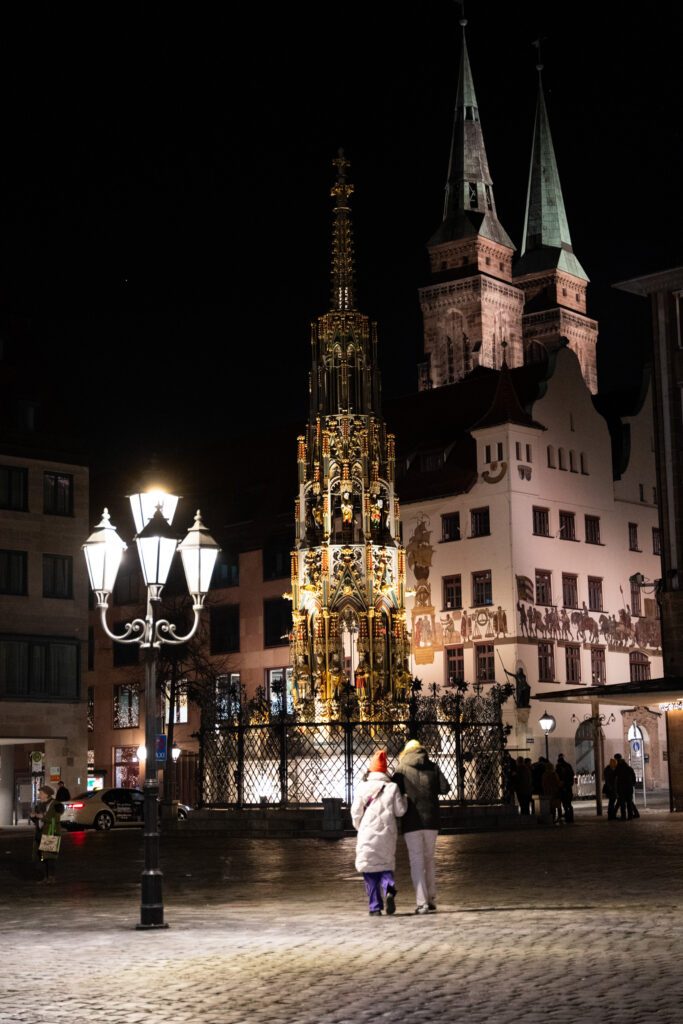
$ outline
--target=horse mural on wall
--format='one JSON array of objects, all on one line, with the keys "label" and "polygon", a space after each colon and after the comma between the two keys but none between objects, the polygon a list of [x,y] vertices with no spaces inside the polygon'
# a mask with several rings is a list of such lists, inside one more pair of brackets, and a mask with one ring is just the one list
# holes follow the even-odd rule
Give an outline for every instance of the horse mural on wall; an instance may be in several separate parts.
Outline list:
[{"label": "horse mural on wall", "polygon": [[612,651],[639,648],[661,651],[661,625],[654,602],[646,602],[645,615],[634,616],[628,604],[618,610],[618,614],[588,609],[584,601],[581,608],[570,610],[564,607],[552,606],[538,606],[530,599],[533,595],[528,586],[528,577],[518,577],[518,601],[517,605],[519,634],[531,640],[555,640],[585,643],[603,643]]}]

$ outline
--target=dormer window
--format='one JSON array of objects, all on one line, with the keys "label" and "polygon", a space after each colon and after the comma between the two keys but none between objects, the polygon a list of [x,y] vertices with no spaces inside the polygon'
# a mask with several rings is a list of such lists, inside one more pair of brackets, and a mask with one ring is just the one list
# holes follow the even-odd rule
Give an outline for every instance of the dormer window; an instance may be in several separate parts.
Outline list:
[{"label": "dormer window", "polygon": [[468,185],[469,202],[470,208],[478,208],[479,203],[478,202],[477,187],[475,182],[469,182]]},{"label": "dormer window", "polygon": [[[491,191],[489,185],[485,185],[485,192],[487,208],[492,211],[492,200]],[[501,268],[502,270],[502,265]]]}]

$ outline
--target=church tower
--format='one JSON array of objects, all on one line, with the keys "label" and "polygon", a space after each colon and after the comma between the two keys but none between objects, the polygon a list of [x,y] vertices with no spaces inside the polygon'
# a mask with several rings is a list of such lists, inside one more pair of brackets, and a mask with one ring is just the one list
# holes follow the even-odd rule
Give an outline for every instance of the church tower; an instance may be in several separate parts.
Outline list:
[{"label": "church tower", "polygon": [[299,494],[295,505],[296,547],[292,554],[293,629],[291,638],[294,700],[313,699],[331,714],[344,689],[355,691],[362,709],[405,692],[409,678],[404,600],[405,580],[405,553],[399,538],[399,505],[394,488],[394,436],[388,433],[381,414],[376,325],[356,309],[350,198],[354,189],[347,179],[349,164],[340,150],[331,195],[334,200],[331,308],[312,325],[312,368],[310,382],[310,414],[306,434],[298,438]]},{"label": "church tower", "polygon": [[515,248],[498,218],[464,31],[467,21],[462,19],[462,49],[442,224],[428,242],[431,282],[419,291],[424,324],[424,345],[426,360],[420,367],[419,388],[423,390],[458,381],[477,365],[499,368],[502,360],[501,341],[507,341],[507,361],[511,367],[523,363],[522,323],[523,293],[512,281],[512,259]]},{"label": "church tower", "polygon": [[525,362],[543,357],[543,349],[554,351],[566,341],[578,358],[586,384],[594,394],[597,390],[596,346],[598,333],[598,323],[586,316],[586,296],[588,277],[574,254],[567,220],[541,80],[542,65],[538,65],[539,91],[533,138],[521,256],[514,266],[514,282],[524,290],[525,304],[523,323]]}]

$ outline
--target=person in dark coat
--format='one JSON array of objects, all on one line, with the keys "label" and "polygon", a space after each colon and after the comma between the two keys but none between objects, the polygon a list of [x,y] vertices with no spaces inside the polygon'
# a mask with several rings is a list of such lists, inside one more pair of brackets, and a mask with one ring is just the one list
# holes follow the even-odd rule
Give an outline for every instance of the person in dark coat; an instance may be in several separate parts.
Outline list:
[{"label": "person in dark coat", "polygon": [[607,816],[608,820],[616,820],[617,815],[616,806],[617,801],[616,776],[617,760],[613,757],[604,768],[603,773],[603,777],[604,783],[602,792],[608,799],[608,803]]},{"label": "person in dark coat", "polygon": [[532,777],[532,793],[541,796],[543,792],[542,785],[542,779],[546,763],[544,756],[539,756],[538,761],[531,765]]},{"label": "person in dark coat", "polygon": [[560,781],[560,796],[564,817],[566,823],[572,823],[574,819],[574,813],[572,804],[573,794],[574,774],[573,767],[567,762],[562,753],[559,753],[556,768],[556,772]]},{"label": "person in dark coat", "polygon": [[57,791],[55,797],[56,802],[60,803],[64,803],[70,800],[70,792],[62,780],[60,780]]},{"label": "person in dark coat", "polygon": [[36,805],[35,812],[32,818],[35,828],[32,857],[33,861],[44,865],[44,877],[38,880],[49,883],[55,883],[55,869],[58,852],[40,851],[40,842],[44,835],[52,834],[57,836],[61,836],[61,815],[64,809],[62,805],[56,802],[54,790],[48,785],[44,785],[39,791],[39,801]]},{"label": "person in dark coat", "polygon": [[416,893],[417,906],[414,913],[423,914],[436,911],[436,889],[435,850],[439,827],[439,795],[450,792],[450,785],[437,765],[430,760],[424,747],[416,740],[410,740],[399,756],[399,767],[391,779],[408,798],[408,810],[399,822],[408,848],[412,879]]},{"label": "person in dark coat", "polygon": [[530,805],[532,798],[532,773],[529,759],[525,759],[520,756],[518,756],[515,775],[515,792],[520,808],[520,814],[525,815],[530,815]]},{"label": "person in dark coat", "polygon": [[634,770],[623,758],[620,753],[614,755],[617,762],[617,766],[615,771],[616,779],[617,809],[621,820],[631,820],[639,815],[633,799],[634,789],[636,779]]},{"label": "person in dark coat", "polygon": [[553,818],[553,824],[560,824],[561,820],[561,804],[560,795],[561,785],[560,780],[550,760],[544,762],[544,770],[542,778],[542,793],[549,801],[550,808]]}]

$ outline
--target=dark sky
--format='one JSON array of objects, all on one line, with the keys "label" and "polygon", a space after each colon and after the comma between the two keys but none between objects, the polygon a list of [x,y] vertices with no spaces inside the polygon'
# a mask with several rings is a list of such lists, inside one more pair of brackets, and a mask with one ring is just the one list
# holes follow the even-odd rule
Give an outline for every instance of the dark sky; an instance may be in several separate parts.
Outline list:
[{"label": "dark sky", "polygon": [[[0,303],[7,324],[29,315],[32,339],[25,349],[104,453],[130,437],[141,452],[227,436],[306,415],[309,322],[328,308],[332,159],[342,145],[352,162],[359,307],[378,321],[385,394],[414,390],[422,335],[416,287],[427,279],[425,242],[440,221],[460,49],[459,8],[449,0],[422,0],[414,5],[350,0],[346,4],[51,4],[0,13]],[[520,241],[536,94],[534,39],[542,35],[548,108],[575,251],[592,281],[589,311],[602,320],[599,365],[603,387],[637,377],[649,316],[645,302],[610,290],[613,281],[681,262],[680,4],[659,2],[630,14],[624,4],[506,4],[481,1],[467,3],[469,49],[500,219],[517,245]]]}]

